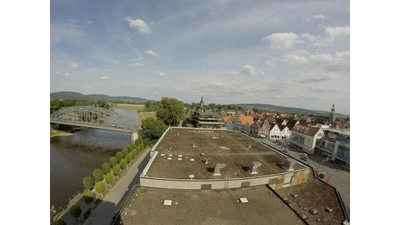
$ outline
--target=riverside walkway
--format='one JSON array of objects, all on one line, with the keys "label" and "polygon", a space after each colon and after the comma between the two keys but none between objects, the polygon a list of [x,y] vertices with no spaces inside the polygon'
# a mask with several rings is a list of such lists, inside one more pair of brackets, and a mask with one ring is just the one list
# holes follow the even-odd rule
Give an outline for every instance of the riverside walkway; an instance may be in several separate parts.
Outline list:
[{"label": "riverside walkway", "polygon": [[114,216],[117,213],[119,204],[124,200],[124,197],[133,186],[134,185],[139,183],[140,171],[145,167],[147,163],[142,164],[143,160],[148,158],[149,152],[151,148],[148,148],[138,157],[130,167],[126,175],[121,178],[114,186],[108,194],[108,195],[103,198],[101,203],[97,206],[88,219],[85,221],[84,225],[110,225]]}]

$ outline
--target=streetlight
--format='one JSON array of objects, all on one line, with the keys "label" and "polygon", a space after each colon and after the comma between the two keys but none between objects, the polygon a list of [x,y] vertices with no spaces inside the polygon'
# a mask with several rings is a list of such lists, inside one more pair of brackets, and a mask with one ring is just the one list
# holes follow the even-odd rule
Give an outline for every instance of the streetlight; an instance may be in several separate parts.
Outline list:
[{"label": "streetlight", "polygon": [[319,168],[323,162],[332,160],[335,158],[333,156],[329,155],[327,158],[321,161],[317,169],[317,173],[319,170]]}]

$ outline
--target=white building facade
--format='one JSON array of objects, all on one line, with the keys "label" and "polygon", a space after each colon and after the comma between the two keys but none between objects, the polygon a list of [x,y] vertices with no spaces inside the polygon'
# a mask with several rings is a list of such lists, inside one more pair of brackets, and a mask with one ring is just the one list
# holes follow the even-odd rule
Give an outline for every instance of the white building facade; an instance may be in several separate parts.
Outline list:
[{"label": "white building facade", "polygon": [[332,156],[334,157],[336,163],[340,165],[349,170],[350,168],[350,131],[345,129],[337,129],[329,128],[327,129],[323,129],[324,134],[323,138],[317,141],[316,147],[316,151],[315,153],[323,157]]}]

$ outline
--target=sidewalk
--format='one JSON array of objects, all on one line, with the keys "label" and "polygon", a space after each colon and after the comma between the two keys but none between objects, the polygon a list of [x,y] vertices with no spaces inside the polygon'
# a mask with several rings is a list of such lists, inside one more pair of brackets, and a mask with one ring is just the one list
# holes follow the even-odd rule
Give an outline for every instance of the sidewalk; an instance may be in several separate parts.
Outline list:
[{"label": "sidewalk", "polygon": [[151,148],[149,148],[141,154],[140,153],[140,157],[130,166],[129,170],[126,175],[119,180],[111,190],[108,195],[103,198],[100,203],[85,222],[84,225],[108,225],[112,222],[112,218],[114,217],[118,210],[118,205],[120,201],[123,201],[122,197],[129,191],[129,186],[135,177],[140,175],[139,172],[138,166],[149,153]]}]

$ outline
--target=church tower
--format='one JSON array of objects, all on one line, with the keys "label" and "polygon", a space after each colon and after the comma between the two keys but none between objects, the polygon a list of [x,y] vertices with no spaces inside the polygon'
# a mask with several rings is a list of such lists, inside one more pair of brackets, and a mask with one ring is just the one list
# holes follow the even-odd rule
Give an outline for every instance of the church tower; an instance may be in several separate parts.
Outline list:
[{"label": "church tower", "polygon": [[204,106],[203,97],[202,95],[200,103],[200,110],[202,111]]},{"label": "church tower", "polygon": [[330,116],[330,122],[333,123],[335,122],[336,118],[334,104],[332,106],[331,112],[329,118]]}]

